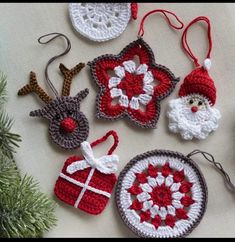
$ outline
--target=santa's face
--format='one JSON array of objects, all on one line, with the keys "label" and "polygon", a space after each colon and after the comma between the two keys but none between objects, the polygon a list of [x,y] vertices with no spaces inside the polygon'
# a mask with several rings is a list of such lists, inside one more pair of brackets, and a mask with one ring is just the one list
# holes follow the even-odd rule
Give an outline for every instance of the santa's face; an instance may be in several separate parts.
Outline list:
[{"label": "santa's face", "polygon": [[167,113],[169,120],[169,128],[172,132],[176,133],[180,133],[183,139],[190,140],[194,138],[201,139],[205,139],[209,133],[217,129],[218,127],[218,121],[221,116],[219,111],[215,108],[211,107],[208,100],[204,97],[198,94],[194,94],[169,101],[169,109]]}]

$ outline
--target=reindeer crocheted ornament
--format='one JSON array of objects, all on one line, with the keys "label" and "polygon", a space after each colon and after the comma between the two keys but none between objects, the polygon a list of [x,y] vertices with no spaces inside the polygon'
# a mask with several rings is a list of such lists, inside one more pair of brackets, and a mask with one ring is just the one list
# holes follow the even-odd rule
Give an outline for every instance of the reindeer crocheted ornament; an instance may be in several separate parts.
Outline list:
[{"label": "reindeer crocheted ornament", "polygon": [[[169,109],[167,113],[169,120],[169,129],[174,133],[180,133],[181,137],[186,140],[191,140],[194,138],[199,139],[203,139],[207,138],[209,134],[218,128],[218,122],[221,117],[220,111],[213,107],[216,101],[216,88],[213,81],[208,72],[211,66],[210,54],[212,47],[211,31],[210,20],[204,16],[199,16],[189,23],[190,24],[186,27],[182,36],[182,41],[183,47],[186,52],[194,61],[196,68],[189,74],[185,77],[184,81],[179,90],[179,98],[169,101]],[[208,25],[209,51],[208,49],[207,57],[202,66],[198,63],[198,59],[193,54],[187,42],[187,32],[190,26],[199,21],[205,21]]]},{"label": "reindeer crocheted ornament", "polygon": [[[137,125],[143,128],[155,128],[160,114],[160,102],[170,94],[174,89],[176,84],[179,80],[167,67],[155,63],[155,59],[154,54],[148,44],[144,41],[142,37],[144,33],[143,25],[146,17],[153,13],[158,12],[163,13],[171,27],[176,29],[180,29],[183,27],[183,23],[179,20],[175,14],[165,10],[154,10],[145,15],[141,23],[138,35],[138,39],[128,45],[117,55],[106,54],[98,57],[88,63],[90,67],[92,78],[99,88],[96,100],[96,117],[114,121],[115,120],[127,117]],[[168,18],[167,13],[173,15],[181,25],[178,27],[172,24]],[[136,56],[140,62],[137,64],[135,60]]]},{"label": "reindeer crocheted ornament", "polygon": [[132,159],[125,167],[119,176],[116,191],[116,200],[118,209],[121,217],[127,226],[135,233],[141,237],[156,238],[168,238],[183,237],[190,233],[199,223],[205,213],[207,202],[207,187],[203,175],[194,161],[180,153],[166,150],[153,150],[137,156]]},{"label": "reindeer crocheted ornament", "polygon": [[[118,144],[118,137],[116,131],[110,130],[105,136],[90,144],[89,142],[85,141],[81,143],[81,149],[83,157],[73,156],[67,159],[57,180],[54,189],[55,195],[61,200],[66,203],[82,210],[90,214],[97,215],[101,213],[105,208],[108,202],[117,179],[115,174],[119,160],[118,155],[112,154]],[[92,148],[106,140],[110,136],[114,137],[114,144],[108,152],[108,154],[99,158],[95,158],[93,152]]]},{"label": "reindeer crocheted ornament", "polygon": [[110,40],[116,38],[122,34],[131,18],[136,19],[138,11],[138,3],[69,3],[69,12],[73,27],[83,36],[91,40],[101,42]]},{"label": "reindeer crocheted ornament", "polygon": [[[31,71],[29,84],[26,85],[18,91],[18,95],[26,95],[32,92],[36,94],[46,105],[41,109],[36,110],[30,112],[30,116],[35,117],[41,117],[47,119],[49,122],[49,134],[53,141],[59,146],[66,149],[74,149],[80,146],[81,142],[87,139],[89,131],[89,126],[88,121],[86,117],[80,110],[80,104],[83,99],[88,95],[89,91],[87,88],[79,92],[73,97],[70,96],[70,89],[72,80],[80,71],[85,65],[84,63],[80,63],[71,69],[66,68],[63,64],[60,64],[59,68],[64,78],[64,80],[61,97],[49,79],[47,71],[50,63],[58,57],[66,54],[70,50],[71,46],[69,39],[65,35],[58,33],[52,33],[43,36],[38,39],[39,43],[43,44],[47,43],[60,36],[64,37],[67,41],[68,46],[65,52],[53,58],[49,61],[45,71],[46,79],[48,83],[55,95],[55,99],[52,99],[39,85],[36,78],[36,74]],[[41,39],[50,35],[55,35],[53,38],[46,42],[41,42]]]}]

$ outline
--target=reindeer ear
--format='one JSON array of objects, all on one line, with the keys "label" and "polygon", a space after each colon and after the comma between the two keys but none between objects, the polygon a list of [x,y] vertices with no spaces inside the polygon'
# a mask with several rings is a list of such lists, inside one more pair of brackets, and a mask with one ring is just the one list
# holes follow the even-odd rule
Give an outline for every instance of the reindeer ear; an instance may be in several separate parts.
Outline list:
[{"label": "reindeer ear", "polygon": [[32,111],[31,111],[29,115],[32,117],[40,117],[48,119],[50,119],[50,116],[49,118],[48,112],[45,111],[45,109],[40,109]]},{"label": "reindeer ear", "polygon": [[75,96],[78,100],[79,102],[86,97],[89,93],[89,89],[87,88],[81,91]]}]

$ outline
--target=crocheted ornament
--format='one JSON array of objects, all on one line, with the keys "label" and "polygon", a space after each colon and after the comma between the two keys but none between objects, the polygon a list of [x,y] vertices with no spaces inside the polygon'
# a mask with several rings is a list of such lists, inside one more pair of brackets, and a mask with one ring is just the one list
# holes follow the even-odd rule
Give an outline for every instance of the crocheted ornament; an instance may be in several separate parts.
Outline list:
[{"label": "crocheted ornament", "polygon": [[137,3],[70,3],[69,6],[70,19],[71,19],[73,27],[83,36],[94,41],[105,41],[116,38],[121,35],[126,28],[131,16],[133,16],[133,20],[137,18],[138,7]]},{"label": "crocheted ornament", "polygon": [[116,200],[119,212],[121,217],[128,227],[135,233],[141,237],[156,238],[168,238],[183,237],[190,233],[199,223],[203,216],[206,209],[207,199],[207,187],[203,175],[194,161],[180,153],[164,150],[153,150],[135,157],[127,164],[119,176],[116,191]]},{"label": "crocheted ornament", "polygon": [[[160,114],[160,102],[170,94],[174,89],[176,84],[179,80],[167,67],[155,63],[155,57],[150,47],[143,39],[143,24],[146,17],[150,14],[156,12],[161,12],[166,16],[170,25],[177,29],[183,28],[183,24],[176,16],[176,15],[166,10],[154,10],[146,15],[142,20],[139,32],[139,38],[128,45],[117,55],[106,54],[98,57],[88,63],[90,67],[92,77],[99,88],[96,100],[97,118],[102,118],[110,120],[115,120],[127,117],[136,124],[143,128],[155,128]],[[174,16],[181,23],[180,27],[172,25],[165,13],[169,13]],[[135,62],[138,57],[139,63]]]},{"label": "crocheted ornament", "polygon": [[[200,16],[192,21],[187,27],[184,31],[182,38],[183,47],[193,60],[196,66],[196,69],[186,76],[182,85],[179,91],[179,98],[169,101],[169,108],[167,115],[169,118],[169,130],[175,133],[179,133],[183,139],[190,140],[194,138],[199,139],[205,139],[210,133],[218,128],[218,121],[221,117],[220,111],[213,107],[216,101],[216,88],[213,80],[210,76],[208,72],[211,66],[210,54],[212,46],[211,34],[210,29],[210,22],[206,17]],[[210,47],[207,56],[207,58],[204,62],[203,66],[200,66],[197,59],[193,55],[187,43],[186,36],[187,31],[190,26],[194,23],[201,20],[207,21],[208,27],[208,32]]]},{"label": "crocheted ornament", "polygon": [[[118,155],[112,154],[118,144],[118,137],[115,131],[109,131],[104,137],[90,144],[89,142],[85,141],[81,143],[81,149],[83,157],[73,156],[67,159],[61,172],[56,182],[54,189],[55,195],[61,200],[66,203],[82,210],[90,214],[97,215],[101,213],[105,209],[110,197],[114,186],[116,182],[116,177],[114,173],[117,171],[117,164],[119,161]],[[111,134],[114,139],[114,144],[108,152],[108,154],[99,158],[95,158],[92,149],[95,146],[106,140]]]},{"label": "crocheted ornament", "polygon": [[[53,141],[59,146],[66,149],[73,149],[79,147],[81,142],[87,139],[89,131],[89,126],[88,121],[86,117],[80,110],[80,102],[88,95],[89,91],[87,88],[81,91],[74,97],[69,96],[70,94],[70,88],[72,81],[73,77],[78,74],[85,65],[84,63],[80,63],[71,69],[66,68],[63,64],[60,64],[59,68],[64,78],[64,80],[62,92],[62,96],[60,96],[51,82],[48,77],[47,69],[49,64],[58,57],[63,55],[67,53],[70,49],[71,45],[69,39],[65,35],[58,33],[53,33],[42,36],[39,40],[38,39],[39,43],[44,44],[62,35],[67,41],[68,47],[65,52],[57,56],[52,58],[48,63],[45,72],[47,81],[55,95],[55,99],[52,99],[39,85],[36,78],[36,74],[34,72],[30,72],[30,79],[29,83],[18,91],[18,95],[26,95],[32,92],[38,95],[41,100],[45,102],[46,106],[41,109],[36,110],[30,112],[30,116],[35,117],[41,117],[47,119],[49,122],[49,134]],[[45,37],[50,35],[57,35],[53,37],[53,38],[46,42],[40,42],[41,38]]]}]

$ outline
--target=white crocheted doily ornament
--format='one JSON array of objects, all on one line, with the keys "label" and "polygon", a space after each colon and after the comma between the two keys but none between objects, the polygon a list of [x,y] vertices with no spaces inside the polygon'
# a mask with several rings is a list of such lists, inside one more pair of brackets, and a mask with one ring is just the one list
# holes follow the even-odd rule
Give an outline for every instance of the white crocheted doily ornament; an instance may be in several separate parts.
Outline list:
[{"label": "white crocheted doily ornament", "polygon": [[94,41],[106,41],[117,37],[122,34],[126,27],[131,17],[131,3],[69,3],[69,11],[71,20],[74,27],[81,35]]}]

